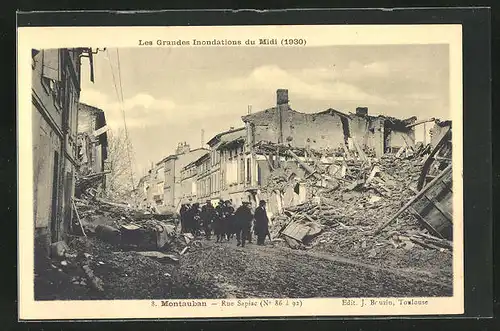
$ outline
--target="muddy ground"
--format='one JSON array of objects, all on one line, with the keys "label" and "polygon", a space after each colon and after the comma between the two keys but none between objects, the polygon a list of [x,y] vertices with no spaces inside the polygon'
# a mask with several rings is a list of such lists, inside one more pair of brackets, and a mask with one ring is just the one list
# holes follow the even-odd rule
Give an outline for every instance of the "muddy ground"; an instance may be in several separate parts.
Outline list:
[{"label": "muddy ground", "polygon": [[252,298],[272,297],[276,298],[343,297],[389,297],[452,296],[451,278],[422,269],[395,269],[362,263],[324,253],[293,250],[281,247],[248,245],[244,248],[237,247],[235,242],[215,243],[211,241],[202,241],[202,247],[192,247],[177,261],[160,262],[152,258],[142,256],[133,251],[126,251],[93,238],[76,240],[70,243],[71,250],[81,256],[84,252],[95,275],[103,281],[104,291],[94,290],[80,268],[78,260],[65,259],[67,265],[61,265],[61,261],[48,260],[37,263],[35,279],[35,296],[37,300],[100,299],[115,299]]}]

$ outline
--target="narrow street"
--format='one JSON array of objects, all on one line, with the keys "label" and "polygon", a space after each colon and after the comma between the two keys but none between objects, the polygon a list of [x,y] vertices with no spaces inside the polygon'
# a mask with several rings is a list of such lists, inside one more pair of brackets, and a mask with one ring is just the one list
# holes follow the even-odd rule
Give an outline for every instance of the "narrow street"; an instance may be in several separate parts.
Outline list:
[{"label": "narrow street", "polygon": [[[132,251],[123,251],[96,239],[77,239],[71,247],[90,257],[95,275],[101,279],[104,285],[104,291],[94,291],[92,287],[71,283],[75,276],[70,266],[78,263],[76,258],[65,270],[57,271],[60,275],[59,283],[54,284],[54,276],[51,283],[44,279],[44,272],[40,272],[35,288],[37,299],[142,299],[225,298],[255,298],[264,297],[271,298],[355,297],[452,296],[452,288],[445,283],[436,281],[437,277],[427,272],[383,268],[325,254],[294,250],[280,247],[247,245],[243,248],[237,247],[235,241],[220,243],[202,240],[202,247],[192,247],[176,262],[166,263],[142,256]],[[48,270],[55,268],[48,266]]]}]

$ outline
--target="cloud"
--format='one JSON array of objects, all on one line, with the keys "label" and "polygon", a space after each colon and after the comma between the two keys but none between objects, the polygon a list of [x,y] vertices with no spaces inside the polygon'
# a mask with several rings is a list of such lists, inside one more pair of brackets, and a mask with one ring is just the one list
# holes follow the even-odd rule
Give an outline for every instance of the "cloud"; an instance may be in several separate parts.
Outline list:
[{"label": "cloud", "polygon": [[388,63],[384,62],[373,62],[365,64],[355,61],[351,61],[343,72],[343,75],[350,77],[387,77],[391,72],[394,68],[389,65]]},{"label": "cloud", "polygon": [[[380,96],[371,94],[352,84],[340,80],[334,70],[326,68],[311,68],[295,71],[286,71],[275,65],[267,65],[255,68],[248,76],[209,83],[212,88],[237,91],[250,90],[261,90],[266,92],[280,88],[285,88],[289,89],[291,96],[296,95],[308,99],[325,101],[332,100],[338,101],[359,102],[375,105],[387,105],[395,103]],[[369,70],[382,72],[381,68],[372,68]]]},{"label": "cloud", "polygon": [[98,90],[88,88],[82,90],[80,98],[81,102],[97,107],[105,111],[107,122],[110,127],[118,127],[123,126],[123,118],[122,107],[125,112],[127,127],[144,127],[149,125],[153,125],[161,123],[169,118],[173,115],[177,108],[175,102],[169,99],[157,99],[146,93],[139,93],[129,98],[125,98],[122,106],[117,100]]}]

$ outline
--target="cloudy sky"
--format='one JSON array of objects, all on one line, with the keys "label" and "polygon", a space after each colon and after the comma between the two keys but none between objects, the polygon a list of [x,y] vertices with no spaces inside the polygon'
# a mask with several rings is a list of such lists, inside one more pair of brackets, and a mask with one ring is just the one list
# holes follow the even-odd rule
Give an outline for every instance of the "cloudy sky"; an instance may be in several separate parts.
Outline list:
[{"label": "cloudy sky", "polygon": [[[201,147],[201,130],[204,130],[205,143],[218,132],[243,125],[240,117],[247,113],[248,104],[254,112],[275,106],[277,88],[288,88],[291,107],[296,110],[309,113],[332,108],[346,112],[354,112],[357,106],[367,106],[371,115],[383,114],[404,119],[414,115],[421,119],[431,117],[450,119],[448,45],[389,45],[384,46],[339,46],[292,48],[249,48],[245,47],[183,48],[127,48],[118,50],[126,121],[134,152],[136,171],[141,175],[149,165],[174,152],[178,142],[185,141],[195,148]],[[118,85],[118,62],[117,49],[109,48],[104,52],[98,52],[94,60],[95,83],[90,82],[87,62],[83,61],[81,101],[100,108],[106,112],[107,121],[113,131],[123,128],[123,119],[113,79],[113,72]],[[424,134],[417,131],[417,140],[421,140]]]}]

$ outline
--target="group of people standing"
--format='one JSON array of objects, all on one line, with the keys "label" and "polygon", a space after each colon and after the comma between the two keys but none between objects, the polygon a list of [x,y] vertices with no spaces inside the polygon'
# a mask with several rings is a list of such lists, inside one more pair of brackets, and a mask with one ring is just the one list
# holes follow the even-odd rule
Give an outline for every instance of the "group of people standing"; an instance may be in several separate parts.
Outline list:
[{"label": "group of people standing", "polygon": [[270,237],[268,225],[269,221],[266,210],[266,202],[262,199],[253,214],[250,206],[250,202],[245,201],[235,210],[230,200],[220,200],[215,208],[211,201],[207,200],[201,208],[199,203],[189,204],[183,204],[180,209],[181,229],[182,233],[189,232],[199,236],[202,229],[207,240],[211,240],[212,232],[216,237],[216,242],[230,241],[235,236],[237,240],[237,246],[244,247],[246,242],[252,243],[252,227],[257,239],[257,245],[264,245],[266,236]]}]

